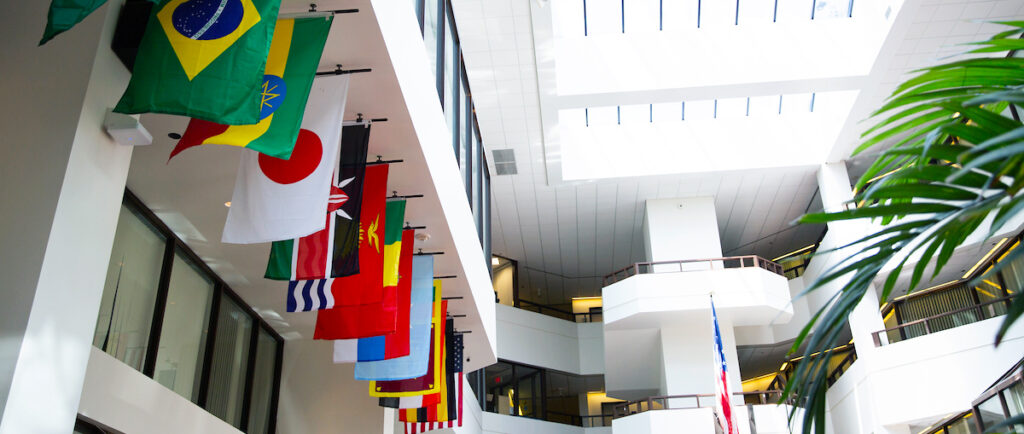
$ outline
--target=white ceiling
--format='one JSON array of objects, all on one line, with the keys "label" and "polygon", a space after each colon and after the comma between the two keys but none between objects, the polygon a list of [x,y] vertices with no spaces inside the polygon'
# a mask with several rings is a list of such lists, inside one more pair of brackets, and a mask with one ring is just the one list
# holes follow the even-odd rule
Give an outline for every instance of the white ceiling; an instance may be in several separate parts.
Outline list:
[{"label": "white ceiling", "polygon": [[[221,235],[228,209],[223,203],[231,200],[240,154],[247,151],[225,146],[206,146],[187,150],[168,162],[168,156],[175,142],[166,134],[183,132],[188,119],[175,116],[146,114],[141,121],[154,136],[153,145],[134,148],[127,186],[196,252],[220,277],[286,339],[311,339],[316,316],[313,312],[286,313],[284,307],[286,283],[263,278],[269,252],[269,244],[237,245],[220,243]],[[369,0],[318,0],[318,10],[358,8],[360,13],[336,15],[320,64],[320,71],[334,70],[336,64],[343,64],[346,69],[373,68],[372,73],[352,74],[344,118],[351,121],[360,112],[367,118],[388,118],[387,122],[373,123],[369,149],[370,160],[380,155],[389,160],[400,159],[405,161],[390,167],[387,191],[397,191],[399,195],[424,194],[423,198],[408,199],[405,220],[415,226],[425,226],[430,240],[416,241],[415,247],[428,252],[443,251],[448,254],[435,256],[435,276],[454,275],[458,278],[443,280],[444,296],[463,297],[449,302],[449,313],[468,315],[455,320],[457,330],[476,332],[466,335],[467,370],[476,369],[493,357],[462,268],[462,262],[455,252],[452,236],[430,175]],[[302,12],[308,9],[309,1],[283,0],[281,13]]]},{"label": "white ceiling", "polygon": [[[453,7],[485,149],[514,149],[518,170],[516,175],[492,176],[494,253],[520,261],[522,294],[550,304],[574,296],[599,294],[601,276],[643,259],[642,219],[645,199],[715,195],[723,251],[726,255],[757,254],[770,258],[815,242],[823,229],[820,225],[792,227],[789,223],[803,213],[821,209],[816,192],[816,165],[736,172],[654,176],[567,183],[561,180],[558,150],[541,100],[555,92],[549,66],[551,57],[535,49],[546,35],[536,33],[538,14],[551,0],[453,0]],[[1000,28],[982,21],[1019,18],[1024,14],[1024,3],[1017,0],[977,1],[905,0],[868,76],[789,82],[746,84],[688,89],[683,93],[702,99],[749,96],[764,93],[789,93],[857,88],[861,91],[826,160],[845,160],[856,144],[866,118],[911,70],[937,63],[965,49],[960,44],[988,37]],[[599,96],[603,105],[650,103],[651,94],[639,92]]]}]

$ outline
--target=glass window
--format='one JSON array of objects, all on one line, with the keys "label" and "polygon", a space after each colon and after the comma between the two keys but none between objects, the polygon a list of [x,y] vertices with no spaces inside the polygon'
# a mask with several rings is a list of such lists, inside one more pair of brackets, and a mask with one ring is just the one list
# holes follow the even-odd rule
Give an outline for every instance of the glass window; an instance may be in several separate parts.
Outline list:
[{"label": "glass window", "polygon": [[461,115],[458,134],[460,138],[459,143],[459,151],[457,156],[461,172],[464,178],[466,174],[469,151],[471,145],[466,134],[464,132],[469,125],[469,123],[466,118],[467,112],[466,105],[467,101],[464,83],[463,81],[459,88],[459,101],[461,101],[463,105],[460,115]]},{"label": "glass window", "polygon": [[169,285],[154,374],[155,380],[193,402],[197,402],[208,327],[208,321],[214,288],[213,282],[180,252],[175,256]]},{"label": "glass window", "polygon": [[208,387],[207,410],[236,427],[240,426],[241,421],[248,357],[253,321],[249,314],[228,296],[222,294],[218,318]]},{"label": "glass window", "polygon": [[1024,414],[1024,383],[1018,382],[1002,392],[1006,401],[1009,412],[1008,416],[1015,416]]},{"label": "glass window", "polygon": [[[483,202],[481,206],[483,214],[483,245],[485,257],[490,257],[492,253],[491,214],[491,206],[490,179],[489,170],[486,164],[486,159],[481,163],[481,169],[483,173]],[[482,146],[478,148],[482,152]]]},{"label": "glass window", "polygon": [[[1009,291],[1017,292],[1024,288],[1024,256],[1019,256],[1001,270],[1001,274],[1006,284]],[[1015,249],[1020,247],[1015,247],[1009,250],[1007,254]]]},{"label": "glass window", "polygon": [[981,403],[977,408],[977,416],[981,419],[982,425],[986,428],[991,427],[1000,422],[1006,419],[1000,399],[999,393],[996,393],[988,399]]},{"label": "glass window", "polygon": [[438,24],[438,0],[425,0],[424,5],[424,30],[423,34],[431,76],[436,78],[437,70],[437,56],[438,52],[437,47],[437,34],[440,27]]},{"label": "glass window", "polygon": [[122,204],[112,249],[93,344],[97,347],[137,370],[142,370],[148,343],[166,243],[166,239],[140,215]]},{"label": "glass window", "polygon": [[458,153],[458,141],[457,122],[459,98],[459,90],[454,88],[454,80],[456,76],[457,55],[458,49],[454,42],[452,21],[448,18],[444,36],[444,71],[443,75],[444,111],[448,127],[451,134],[453,147]]},{"label": "glass window", "polygon": [[471,206],[473,210],[475,220],[478,234],[478,238],[482,239],[482,176],[482,168],[483,162],[481,144],[475,142],[472,158],[473,158],[472,183],[472,195]]},{"label": "glass window", "polygon": [[247,432],[251,434],[268,433],[269,427],[272,395],[275,382],[275,368],[278,345],[277,341],[264,329],[260,327],[257,343],[252,390],[250,397],[250,412]]}]

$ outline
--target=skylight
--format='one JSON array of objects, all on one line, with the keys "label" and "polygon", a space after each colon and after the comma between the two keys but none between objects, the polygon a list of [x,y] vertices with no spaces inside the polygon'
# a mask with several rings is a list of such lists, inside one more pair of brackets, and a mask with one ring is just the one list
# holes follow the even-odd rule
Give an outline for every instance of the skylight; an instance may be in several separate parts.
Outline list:
[{"label": "skylight", "polygon": [[707,86],[867,75],[889,30],[893,13],[902,4],[902,0],[741,0],[737,2],[716,0],[557,0],[552,2],[552,26],[558,95],[581,95],[599,93],[688,88]]},{"label": "skylight", "polygon": [[835,91],[829,92],[633,105],[593,107],[560,110],[558,118],[562,159],[562,180],[576,180],[752,169],[820,164],[835,141],[859,91]]}]

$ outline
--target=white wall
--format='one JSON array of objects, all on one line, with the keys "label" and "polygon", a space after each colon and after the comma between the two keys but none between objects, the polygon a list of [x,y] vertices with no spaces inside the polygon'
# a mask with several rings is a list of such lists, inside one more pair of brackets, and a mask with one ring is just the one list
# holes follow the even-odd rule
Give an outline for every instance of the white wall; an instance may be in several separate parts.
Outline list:
[{"label": "white wall", "polygon": [[[717,424],[712,407],[648,411],[613,420],[613,430],[616,434],[625,433],[660,433],[715,434]],[[733,406],[734,424],[740,434],[748,434],[752,433],[749,414],[752,409],[755,426],[758,434],[788,434],[792,432],[799,432],[800,424],[789,427],[788,418],[789,406],[769,404],[751,406],[739,405]]]},{"label": "white wall", "polygon": [[788,280],[788,283],[792,309],[792,317],[779,316],[771,320],[767,326],[738,326],[734,328],[737,345],[770,345],[790,341],[796,338],[810,319],[810,313],[807,297],[799,297],[805,288],[805,280],[802,276]]},{"label": "white wall", "polygon": [[605,330],[605,345],[607,350],[604,355],[605,371],[605,387],[609,396],[626,400],[643,398],[659,394],[665,388],[662,364],[660,330],[656,328],[650,329],[618,330]]},{"label": "white wall", "polygon": [[162,385],[100,350],[92,348],[89,359],[87,373],[83,387],[79,412],[87,418],[107,427],[126,433],[179,434],[183,433],[206,434],[240,434],[239,430]]},{"label": "white wall", "polygon": [[0,318],[0,405],[4,405],[0,433],[70,433],[82,394],[93,334],[132,149],[114,144],[101,128],[106,109],[114,105],[127,83],[128,73],[109,48],[121,2],[100,8],[82,23],[44,46],[36,47],[50,2],[10,2],[0,20],[6,31],[3,56],[4,79],[0,81],[0,90],[6,97],[0,123],[5,143],[0,148],[0,184],[4,185],[0,215],[0,268],[4,276],[4,301]]},{"label": "white wall", "polygon": [[490,413],[483,413],[483,434],[519,434],[523,433],[540,434],[611,434],[613,431],[611,427],[584,428],[575,426],[544,421],[535,419]]},{"label": "white wall", "polygon": [[734,325],[766,325],[772,323],[780,324],[789,320],[792,315],[790,289],[786,278],[760,268],[750,267],[699,271],[669,272],[636,275],[603,288],[603,315],[605,324],[614,328],[649,327],[674,323],[678,319],[685,321],[685,314],[710,311],[709,294],[713,293],[719,317],[731,317]]},{"label": "white wall", "polygon": [[574,323],[533,312],[497,304],[498,330],[498,358],[580,375],[600,374],[604,373],[604,341],[601,323]]},{"label": "white wall", "polygon": [[1024,324],[1015,325],[997,350],[992,344],[995,332],[1005,317],[998,317],[877,348],[871,358],[861,358],[832,386],[827,395],[834,426],[837,432],[867,432],[881,426],[901,425],[926,421],[933,422],[944,416],[969,409],[971,402],[1024,355]]},{"label": "white wall", "polygon": [[385,411],[378,404],[378,398],[368,396],[368,382],[353,380],[354,364],[336,364],[332,363],[333,341],[289,340],[285,344],[277,422],[279,432],[312,434],[321,433],[381,433],[384,429]]},{"label": "white wall", "polygon": [[644,223],[646,247],[650,261],[661,261],[691,259],[718,258],[722,256],[721,245],[713,197],[701,197],[697,198],[647,200]]}]

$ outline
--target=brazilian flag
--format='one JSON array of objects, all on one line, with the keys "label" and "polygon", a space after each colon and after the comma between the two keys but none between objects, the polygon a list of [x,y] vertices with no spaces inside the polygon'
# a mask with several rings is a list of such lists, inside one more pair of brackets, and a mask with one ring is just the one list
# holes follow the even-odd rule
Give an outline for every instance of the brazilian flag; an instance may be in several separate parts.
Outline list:
[{"label": "brazilian flag", "polygon": [[141,43],[129,85],[114,111],[129,114],[150,112],[183,115],[228,125],[257,124],[261,117],[261,102],[259,97],[264,80],[264,73],[281,0],[164,0],[154,8]]},{"label": "brazilian flag", "polygon": [[295,145],[311,88],[334,15],[322,13],[315,17],[278,19],[267,61],[260,93],[252,97],[259,99],[261,106],[261,122],[251,125],[227,125],[196,119],[191,120],[182,137],[172,152],[171,157],[188,148],[206,144],[227,145],[245,147],[276,158],[289,159]]},{"label": "brazilian flag", "polygon": [[[42,38],[39,44],[41,46],[57,35],[62,33],[68,30],[84,19],[94,11],[104,4],[108,0],[52,0],[48,14],[47,24]],[[160,0],[148,0],[156,4]]]}]

